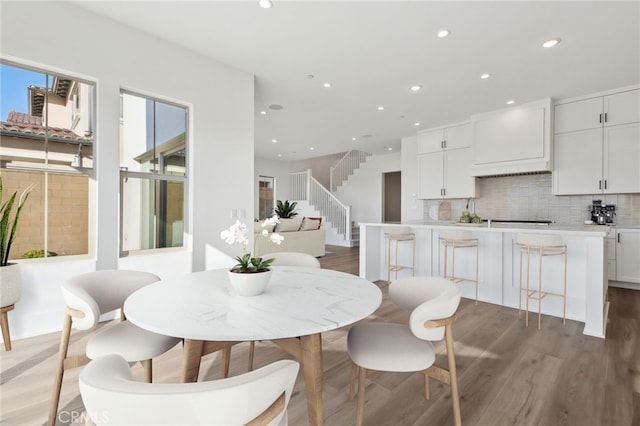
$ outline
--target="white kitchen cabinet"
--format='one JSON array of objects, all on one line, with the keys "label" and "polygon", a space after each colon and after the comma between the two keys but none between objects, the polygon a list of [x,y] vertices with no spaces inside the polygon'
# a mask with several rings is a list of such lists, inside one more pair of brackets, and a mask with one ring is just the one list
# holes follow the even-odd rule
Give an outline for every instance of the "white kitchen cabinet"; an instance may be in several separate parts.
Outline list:
[{"label": "white kitchen cabinet", "polygon": [[635,193],[640,192],[640,89],[632,89],[597,97],[560,103],[555,106],[554,114],[555,122],[553,182],[554,195]]},{"label": "white kitchen cabinet", "polygon": [[640,229],[630,229],[616,228],[616,280],[625,282],[640,283]]},{"label": "white kitchen cabinet", "polygon": [[473,163],[472,173],[475,177],[502,174],[547,171],[551,171],[551,102],[549,98],[544,100],[506,109],[473,116],[472,120],[474,128]]},{"label": "white kitchen cabinet", "polygon": [[605,247],[607,270],[607,279],[615,281],[617,276],[616,271],[616,235],[615,230],[616,229],[612,228],[605,239]]},{"label": "white kitchen cabinet", "polygon": [[580,100],[556,105],[554,113],[555,123],[554,133],[557,134],[590,129],[634,123],[640,121],[640,89],[635,89],[609,95]]},{"label": "white kitchen cabinet", "polygon": [[554,168],[552,180],[555,195],[585,194],[598,194],[635,193],[640,192],[640,123],[634,123],[616,126],[557,134],[554,141]]},{"label": "white kitchen cabinet", "polygon": [[439,152],[444,149],[454,149],[471,147],[473,138],[472,127],[471,123],[462,123],[460,124],[426,131],[418,133],[418,154],[422,154],[435,152]]},{"label": "white kitchen cabinet", "polygon": [[441,150],[437,152],[419,155],[419,174],[420,178],[419,193],[419,198],[424,199],[455,198],[466,198],[475,197],[475,178],[471,176],[470,172],[472,160],[472,155],[471,148],[463,148],[461,149]]}]

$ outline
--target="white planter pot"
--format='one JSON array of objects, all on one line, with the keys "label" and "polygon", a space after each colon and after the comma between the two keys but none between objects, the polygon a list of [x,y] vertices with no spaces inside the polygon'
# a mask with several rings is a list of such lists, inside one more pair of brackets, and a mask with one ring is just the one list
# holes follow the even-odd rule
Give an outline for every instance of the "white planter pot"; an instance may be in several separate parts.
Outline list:
[{"label": "white planter pot", "polygon": [[257,273],[239,273],[228,271],[229,280],[234,291],[241,296],[255,296],[263,293],[271,277],[271,270]]},{"label": "white planter pot", "polygon": [[6,307],[15,304],[20,298],[22,286],[22,278],[20,265],[16,263],[10,263],[6,266],[0,267],[0,307]]}]

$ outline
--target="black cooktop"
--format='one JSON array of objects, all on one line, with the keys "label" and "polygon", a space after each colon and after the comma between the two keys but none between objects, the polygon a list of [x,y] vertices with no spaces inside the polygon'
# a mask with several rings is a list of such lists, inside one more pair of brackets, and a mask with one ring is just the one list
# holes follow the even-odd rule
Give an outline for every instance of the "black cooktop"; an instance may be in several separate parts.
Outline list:
[{"label": "black cooktop", "polygon": [[555,222],[548,220],[513,220],[491,219],[483,219],[483,222],[488,222],[488,220],[491,220],[491,222],[499,223],[515,223],[534,224],[545,224],[547,225]]}]

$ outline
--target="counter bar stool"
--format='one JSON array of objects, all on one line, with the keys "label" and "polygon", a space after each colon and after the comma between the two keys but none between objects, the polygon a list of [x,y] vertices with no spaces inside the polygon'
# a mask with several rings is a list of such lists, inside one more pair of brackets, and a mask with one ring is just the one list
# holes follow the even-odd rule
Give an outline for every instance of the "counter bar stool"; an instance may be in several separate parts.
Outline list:
[{"label": "counter bar stool", "polygon": [[[522,296],[522,292],[526,290],[526,303],[525,326],[528,327],[529,299],[538,300],[538,329],[540,329],[541,317],[541,309],[542,299],[549,295],[558,296],[563,298],[563,325],[566,321],[566,300],[567,278],[567,246],[563,244],[562,238],[558,235],[540,234],[517,234],[516,243],[520,248],[519,295],[519,317],[521,312]],[[552,292],[542,289],[543,258],[551,256],[564,256],[563,281],[563,293],[558,293]],[[530,283],[531,254],[537,254],[539,258],[538,275],[538,285],[537,290],[531,288]],[[523,288],[522,271],[523,267],[523,258],[526,253],[526,288]]]},{"label": "counter bar stool", "polygon": [[[458,283],[465,281],[475,283],[476,297],[476,306],[478,301],[478,283],[479,247],[479,240],[473,237],[470,231],[462,230],[457,230],[443,229],[439,235],[439,239],[442,243],[444,250],[444,270],[443,277]],[[455,267],[456,249],[467,249],[475,249],[475,278],[465,278],[456,276]],[[451,248],[451,274],[448,273],[448,256],[449,248]]]},{"label": "counter bar stool", "polygon": [[[387,240],[387,282],[390,283],[391,272],[395,272],[395,279],[398,279],[398,271],[408,269],[412,271],[412,275],[415,275],[415,235],[409,227],[387,227],[383,229]],[[399,263],[398,253],[399,251],[399,244],[402,242],[410,242],[412,247],[412,251],[411,266],[404,266]],[[394,258],[392,264],[392,241],[394,244]]]}]

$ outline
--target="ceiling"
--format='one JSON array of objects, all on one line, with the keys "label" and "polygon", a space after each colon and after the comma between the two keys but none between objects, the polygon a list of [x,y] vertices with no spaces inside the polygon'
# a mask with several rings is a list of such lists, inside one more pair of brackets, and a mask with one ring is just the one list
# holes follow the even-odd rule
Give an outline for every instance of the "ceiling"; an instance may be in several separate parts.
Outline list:
[{"label": "ceiling", "polygon": [[[321,156],[356,148],[377,154],[400,149],[400,139],[422,129],[467,120],[474,114],[508,107],[507,100],[515,100],[515,105],[550,97],[557,100],[640,83],[640,2],[585,1],[477,2],[445,1],[273,1],[273,8],[263,9],[253,1],[134,1],[128,2],[74,1],[80,6],[255,75],[255,154],[259,157],[289,161]],[[542,43],[556,37],[562,41],[554,48],[543,49]],[[447,38],[435,36],[442,28],[451,31]],[[414,93],[409,88],[421,84],[422,89]],[[284,107],[278,111],[268,108],[273,104]],[[492,76],[486,80],[479,77],[484,72]],[[324,82],[330,82],[333,87],[323,88]]]}]

